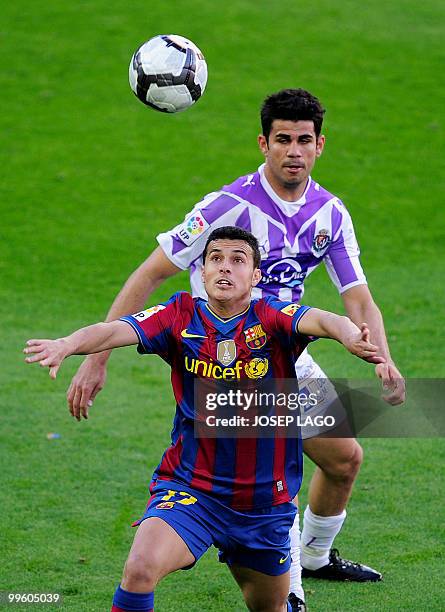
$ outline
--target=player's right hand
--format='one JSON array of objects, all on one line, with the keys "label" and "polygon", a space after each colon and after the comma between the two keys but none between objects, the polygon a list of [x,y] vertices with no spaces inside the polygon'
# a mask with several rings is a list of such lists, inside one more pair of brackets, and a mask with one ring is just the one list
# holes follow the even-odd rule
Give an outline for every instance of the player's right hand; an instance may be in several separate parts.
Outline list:
[{"label": "player's right hand", "polygon": [[48,367],[50,377],[55,379],[61,364],[65,358],[71,354],[69,348],[69,343],[65,337],[53,340],[49,339],[31,339],[26,342],[26,346],[23,350],[24,354],[31,355],[25,358],[26,363],[38,363],[43,367]]},{"label": "player's right hand", "polygon": [[73,378],[67,392],[67,398],[70,414],[80,422],[81,416],[86,419],[88,418],[88,412],[97,394],[101,391],[105,384],[106,380],[106,363],[104,363],[103,358],[98,355],[89,355],[82,363]]}]

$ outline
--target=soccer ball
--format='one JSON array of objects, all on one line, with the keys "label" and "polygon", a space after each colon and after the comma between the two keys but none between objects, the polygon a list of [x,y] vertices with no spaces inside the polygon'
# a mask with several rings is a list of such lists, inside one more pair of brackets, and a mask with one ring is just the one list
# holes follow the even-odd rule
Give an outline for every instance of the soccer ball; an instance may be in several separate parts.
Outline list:
[{"label": "soccer ball", "polygon": [[196,102],[202,95],[205,89],[207,81],[207,65],[203,55],[197,46],[192,42],[181,36],[175,35],[159,35],[142,44],[134,53],[129,66],[129,82],[134,93],[143,103],[161,112],[173,113],[185,110]]}]

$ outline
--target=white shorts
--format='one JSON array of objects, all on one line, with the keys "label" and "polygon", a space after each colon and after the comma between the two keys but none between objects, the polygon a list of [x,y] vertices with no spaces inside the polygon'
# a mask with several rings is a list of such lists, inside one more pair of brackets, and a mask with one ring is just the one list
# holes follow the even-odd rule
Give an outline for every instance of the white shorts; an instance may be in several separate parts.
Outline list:
[{"label": "white shorts", "polygon": [[[346,418],[346,412],[342,406],[335,388],[324,372],[314,360],[306,349],[298,359],[295,365],[299,388],[299,393],[309,396],[309,394],[315,394],[317,401],[315,405],[309,405],[301,410],[301,421],[309,423],[305,426],[301,426],[301,435],[302,439],[306,439],[314,437],[321,434],[330,432],[343,422]],[[322,422],[326,412],[329,407],[329,416],[335,418],[335,425],[332,427],[332,418],[329,419],[329,425]]]}]

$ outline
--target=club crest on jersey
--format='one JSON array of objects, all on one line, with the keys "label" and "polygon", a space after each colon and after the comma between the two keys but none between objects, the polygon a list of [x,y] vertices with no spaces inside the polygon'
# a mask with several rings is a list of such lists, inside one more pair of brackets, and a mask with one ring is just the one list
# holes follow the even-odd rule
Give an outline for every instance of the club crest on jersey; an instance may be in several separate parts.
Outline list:
[{"label": "club crest on jersey", "polygon": [[245,338],[247,346],[252,350],[256,350],[261,348],[266,344],[267,337],[260,323],[256,325],[245,330],[244,329]]},{"label": "club crest on jersey", "polygon": [[164,305],[160,304],[152,307],[148,309],[133,315],[135,319],[139,322],[141,322],[149,318],[158,312],[166,308],[165,307]]},{"label": "club crest on jersey", "polygon": [[170,509],[174,507],[175,503],[176,502],[166,501],[168,502],[163,502],[157,505],[156,508],[157,509]]},{"label": "club crest on jersey", "polygon": [[228,339],[230,340],[223,340],[217,344],[217,358],[220,363],[225,366],[229,365],[236,359],[237,353],[236,346],[234,340]]},{"label": "club crest on jersey", "polygon": [[292,303],[281,309],[281,313],[282,312],[287,315],[292,317],[297,311],[301,306],[300,304]]},{"label": "club crest on jersey", "polygon": [[264,377],[268,370],[268,358],[255,358],[245,364],[245,371],[248,378],[253,379],[258,379]]},{"label": "club crest on jersey", "polygon": [[331,239],[328,230],[322,228],[314,237],[312,247],[314,252],[318,254],[324,251],[330,245]]},{"label": "club crest on jersey", "polygon": [[183,243],[187,245],[191,244],[210,226],[203,216],[200,211],[197,211],[187,219],[186,219],[179,231],[178,236]]}]

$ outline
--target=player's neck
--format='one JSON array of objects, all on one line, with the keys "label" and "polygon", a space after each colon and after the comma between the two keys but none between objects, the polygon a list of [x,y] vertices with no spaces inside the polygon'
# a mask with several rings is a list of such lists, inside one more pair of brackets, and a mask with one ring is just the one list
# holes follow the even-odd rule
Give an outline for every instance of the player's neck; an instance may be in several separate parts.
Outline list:
[{"label": "player's neck", "polygon": [[292,185],[284,185],[275,179],[266,164],[264,171],[264,175],[269,185],[279,198],[287,202],[295,202],[301,198],[305,191],[309,180],[309,178],[307,178],[298,184]]},{"label": "player's neck", "polygon": [[244,313],[248,308],[250,304],[250,297],[247,299],[245,299],[234,302],[232,301],[220,301],[209,298],[208,302],[208,306],[213,313],[218,317],[222,319],[226,319],[233,318],[240,314]]}]

